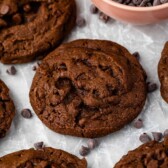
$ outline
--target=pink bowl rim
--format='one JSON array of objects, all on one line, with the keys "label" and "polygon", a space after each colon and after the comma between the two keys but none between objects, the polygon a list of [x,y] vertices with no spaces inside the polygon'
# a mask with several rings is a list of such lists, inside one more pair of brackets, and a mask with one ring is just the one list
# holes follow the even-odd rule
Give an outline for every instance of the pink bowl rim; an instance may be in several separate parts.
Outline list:
[{"label": "pink bowl rim", "polygon": [[168,8],[168,3],[162,4],[157,6],[147,7],[134,7],[126,5],[121,4],[116,2],[112,0],[101,0],[113,6],[127,10],[134,11],[145,11],[143,12],[148,11],[146,12],[151,11],[155,11],[163,9]]}]

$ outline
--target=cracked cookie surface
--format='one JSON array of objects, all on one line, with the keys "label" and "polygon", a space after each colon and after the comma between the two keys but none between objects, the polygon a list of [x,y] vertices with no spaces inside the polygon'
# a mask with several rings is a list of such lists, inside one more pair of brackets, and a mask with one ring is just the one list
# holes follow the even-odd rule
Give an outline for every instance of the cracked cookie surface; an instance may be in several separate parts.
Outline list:
[{"label": "cracked cookie surface", "polygon": [[46,57],[38,69],[33,80],[30,92],[30,101],[34,110],[43,123],[51,129],[59,133],[83,137],[88,137],[93,138],[103,136],[118,130],[133,120],[141,111],[144,105],[146,97],[146,83],[145,85],[146,75],[136,58],[129,53],[125,48],[115,43],[109,41],[93,40],[79,40],[65,44],[61,46]]},{"label": "cracked cookie surface", "polygon": [[60,44],[62,40],[71,30],[74,27],[76,19],[76,8],[74,0],[12,0],[1,0],[0,3],[0,61],[7,64],[12,63],[24,63],[32,61],[35,59],[39,59],[42,58]]},{"label": "cracked cookie surface", "polygon": [[122,159],[113,167],[116,168],[154,168],[167,168],[168,166],[168,138],[167,138],[162,142],[160,142],[152,141],[148,143],[142,145],[136,149],[132,151],[128,152],[128,154],[122,157]]},{"label": "cracked cookie surface", "polygon": [[9,154],[5,156],[0,158],[0,167],[3,168],[47,168],[87,168],[87,164],[85,159],[80,160],[80,159],[75,156],[68,153],[64,151],[47,147],[40,150],[28,149],[30,150],[24,150]]},{"label": "cracked cookie surface", "polygon": [[167,42],[164,47],[163,51],[162,52],[161,58],[158,66],[158,72],[161,85],[161,90],[160,88],[161,94],[164,100],[168,103],[168,42]]},{"label": "cracked cookie surface", "polygon": [[0,138],[3,138],[8,130],[9,130],[10,127],[13,119],[14,118],[15,110],[14,104],[9,95],[9,90],[5,84],[1,79],[0,81]]}]

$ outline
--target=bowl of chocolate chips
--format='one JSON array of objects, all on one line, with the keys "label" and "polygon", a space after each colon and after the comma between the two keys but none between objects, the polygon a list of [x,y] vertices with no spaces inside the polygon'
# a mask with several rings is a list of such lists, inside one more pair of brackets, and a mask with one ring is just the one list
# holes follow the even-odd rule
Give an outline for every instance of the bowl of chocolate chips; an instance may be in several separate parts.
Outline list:
[{"label": "bowl of chocolate chips", "polygon": [[119,20],[123,22],[130,23],[138,25],[142,25],[155,23],[160,21],[168,19],[168,0],[92,0],[95,5],[103,12],[109,16],[117,20]]}]

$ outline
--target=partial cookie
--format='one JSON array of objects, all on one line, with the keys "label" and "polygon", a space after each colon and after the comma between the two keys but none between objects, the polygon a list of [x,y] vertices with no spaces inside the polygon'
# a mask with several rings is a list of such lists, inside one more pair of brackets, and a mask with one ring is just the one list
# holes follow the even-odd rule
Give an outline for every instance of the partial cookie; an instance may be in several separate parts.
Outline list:
[{"label": "partial cookie", "polygon": [[51,148],[44,148],[40,150],[28,149],[30,150],[24,150],[9,154],[5,156],[0,158],[0,167],[3,168],[87,168],[87,164],[85,159],[81,160],[75,156],[68,153],[64,151]]},{"label": "partial cookie", "polygon": [[0,3],[0,61],[6,64],[13,63],[24,63],[29,62],[35,59],[40,59],[52,50],[59,45],[62,40],[71,30],[74,27],[76,19],[76,11],[75,0],[40,0],[42,1],[36,0],[2,0]]},{"label": "partial cookie", "polygon": [[78,40],[73,42],[63,45],[46,57],[38,69],[33,80],[30,92],[30,101],[34,110],[43,123],[51,129],[59,133],[83,137],[87,137],[91,138],[103,136],[118,130],[120,129],[137,117],[144,105],[146,98],[146,75],[136,58],[129,53],[125,48],[115,43],[109,41],[93,40]]},{"label": "partial cookie", "polygon": [[0,80],[0,138],[4,137],[7,131],[8,131],[10,127],[15,114],[15,109],[14,104],[9,95],[9,90],[6,85],[5,85],[3,81]]},{"label": "partial cookie", "polygon": [[168,139],[165,139],[164,142],[160,142],[152,141],[148,143],[142,145],[136,149],[132,151],[128,152],[128,154],[122,157],[122,159],[113,167],[116,168],[167,168],[168,166],[168,152],[167,154],[168,148]]},{"label": "partial cookie", "polygon": [[165,45],[164,50],[163,48],[162,54],[158,67],[158,71],[159,77],[161,84],[161,94],[164,100],[168,103],[168,41]]}]

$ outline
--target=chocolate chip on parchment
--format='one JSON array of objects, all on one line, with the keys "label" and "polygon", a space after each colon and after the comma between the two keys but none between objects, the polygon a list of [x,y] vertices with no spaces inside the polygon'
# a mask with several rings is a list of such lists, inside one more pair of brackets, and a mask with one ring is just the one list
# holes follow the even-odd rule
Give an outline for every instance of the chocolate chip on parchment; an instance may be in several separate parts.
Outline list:
[{"label": "chocolate chip on parchment", "polygon": [[163,136],[161,132],[152,132],[152,135],[155,141],[160,141],[161,140]]},{"label": "chocolate chip on parchment", "polygon": [[42,142],[38,142],[34,144],[35,149],[37,149],[38,150],[43,148],[44,146],[44,142],[40,141]]},{"label": "chocolate chip on parchment", "polygon": [[9,13],[10,9],[10,7],[8,5],[4,4],[3,4],[0,9],[0,14],[5,15]]},{"label": "chocolate chip on parchment", "polygon": [[168,130],[167,128],[164,132],[164,137],[168,137]]},{"label": "chocolate chip on parchment", "polygon": [[98,9],[93,3],[90,7],[90,11],[93,15],[94,14],[98,13]]},{"label": "chocolate chip on parchment", "polygon": [[89,154],[90,153],[90,149],[88,147],[82,146],[79,151],[79,153],[81,156],[85,156]]},{"label": "chocolate chip on parchment", "polygon": [[138,59],[136,60],[140,60],[140,56],[139,52],[134,52],[132,55]]},{"label": "chocolate chip on parchment", "polygon": [[77,26],[80,27],[84,27],[86,24],[86,20],[82,17],[78,17],[76,21]]},{"label": "chocolate chip on parchment", "polygon": [[135,121],[133,125],[135,128],[139,129],[143,127],[143,123],[142,119],[139,119]]},{"label": "chocolate chip on parchment", "polygon": [[21,115],[25,118],[28,119],[32,118],[32,113],[30,109],[24,109],[21,111]]},{"label": "chocolate chip on parchment", "polygon": [[139,139],[142,143],[146,143],[150,141],[151,141],[151,139],[149,135],[145,133],[144,133],[140,135]]},{"label": "chocolate chip on parchment", "polygon": [[150,93],[156,91],[157,89],[158,88],[156,83],[152,83],[148,82],[147,85],[147,89],[148,93]]},{"label": "chocolate chip on parchment", "polygon": [[32,68],[33,71],[36,71],[37,69],[36,65],[35,64]]},{"label": "chocolate chip on parchment", "polygon": [[16,68],[13,66],[12,66],[5,71],[10,75],[15,75],[17,72]]},{"label": "chocolate chip on parchment", "polygon": [[103,21],[105,23],[107,23],[110,19],[111,18],[102,12],[100,12],[99,17],[99,19]]},{"label": "chocolate chip on parchment", "polygon": [[95,139],[89,139],[87,143],[89,149],[91,150],[95,148],[99,145],[98,141]]}]

